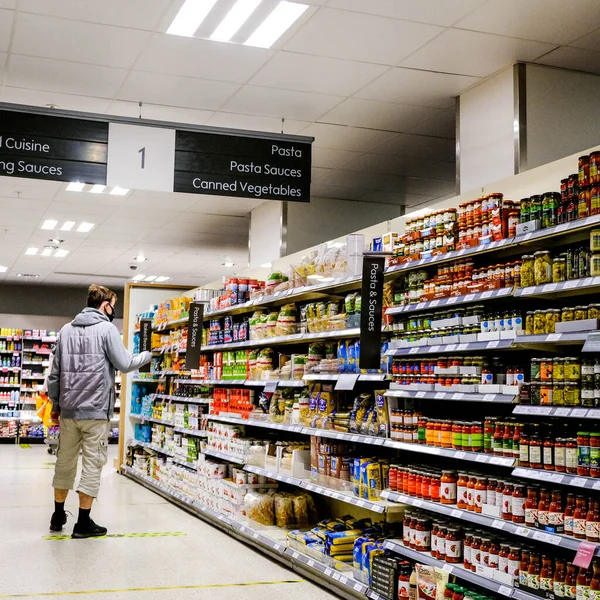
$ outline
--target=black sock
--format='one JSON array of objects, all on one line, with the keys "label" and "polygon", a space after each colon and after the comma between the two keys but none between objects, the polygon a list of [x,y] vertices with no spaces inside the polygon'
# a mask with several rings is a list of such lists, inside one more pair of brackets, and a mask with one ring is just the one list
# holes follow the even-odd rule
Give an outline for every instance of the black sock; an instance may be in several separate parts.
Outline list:
[{"label": "black sock", "polygon": [[59,514],[65,512],[64,505],[65,504],[63,500],[63,502],[59,502],[56,501],[54,502],[55,506],[55,513]]},{"label": "black sock", "polygon": [[78,523],[80,525],[87,526],[89,523],[90,519],[90,515],[91,509],[87,509],[79,508]]}]

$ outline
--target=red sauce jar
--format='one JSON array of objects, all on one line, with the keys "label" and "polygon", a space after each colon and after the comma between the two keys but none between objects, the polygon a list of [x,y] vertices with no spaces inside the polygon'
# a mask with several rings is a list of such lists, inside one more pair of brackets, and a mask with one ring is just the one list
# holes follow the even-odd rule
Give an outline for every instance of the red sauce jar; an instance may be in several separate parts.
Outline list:
[{"label": "red sauce jar", "polygon": [[461,532],[458,528],[448,527],[445,543],[445,562],[455,564],[461,563],[463,551],[462,537]]},{"label": "red sauce jar", "polygon": [[431,477],[430,492],[432,502],[440,502],[441,479],[441,475],[436,474]]},{"label": "red sauce jar", "polygon": [[505,482],[504,488],[502,492],[503,500],[501,512],[503,521],[504,520],[512,521],[512,504],[513,484],[509,482]]},{"label": "red sauce jar", "polygon": [[457,480],[456,472],[451,470],[442,471],[440,497],[441,504],[455,504],[457,500]]},{"label": "red sauce jar", "polygon": [[461,509],[468,509],[468,490],[467,486],[468,482],[468,474],[464,472],[459,472],[457,484],[457,507]]},{"label": "red sauce jar", "polygon": [[525,505],[526,501],[525,486],[520,484],[515,484],[514,487],[512,497],[512,523],[525,523]]}]

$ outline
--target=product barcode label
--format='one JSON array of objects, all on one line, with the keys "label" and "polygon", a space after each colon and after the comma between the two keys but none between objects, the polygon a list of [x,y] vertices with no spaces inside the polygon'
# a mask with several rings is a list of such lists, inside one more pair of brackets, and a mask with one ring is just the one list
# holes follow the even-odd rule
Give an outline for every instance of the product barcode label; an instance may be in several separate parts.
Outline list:
[{"label": "product barcode label", "polygon": [[588,410],[587,417],[588,418],[600,418],[600,410],[596,409],[590,409],[592,410]]},{"label": "product barcode label", "polygon": [[443,566],[443,570],[447,571],[448,573],[452,573],[454,568],[453,567],[452,565],[446,564]]},{"label": "product barcode label", "polygon": [[430,352],[433,353],[438,352],[440,348],[440,346],[439,345],[435,345],[430,347]]},{"label": "product barcode label", "polygon": [[460,518],[462,515],[462,511],[458,509],[453,509],[451,512],[451,516],[455,518]]},{"label": "product barcode label", "polygon": [[419,348],[415,347],[416,348],[411,348],[409,352],[409,354],[414,354],[418,352],[419,350]]},{"label": "product barcode label", "polygon": [[521,294],[522,295],[530,295],[534,293],[535,291],[535,287],[531,286],[533,287],[527,287],[522,289]]},{"label": "product barcode label", "polygon": [[481,299],[484,299],[489,298],[492,296],[493,292],[491,291],[486,291],[482,293],[481,294]]},{"label": "product barcode label", "polygon": [[571,414],[572,414],[573,417],[585,417],[587,414],[587,409],[573,409]]},{"label": "product barcode label", "polygon": [[330,577],[333,573],[334,572],[330,569],[328,567],[325,571],[326,576],[329,576]]},{"label": "product barcode label", "polygon": [[542,292],[547,293],[545,292],[550,292],[554,291],[557,287],[558,284],[557,283],[553,283],[549,284],[543,285]]},{"label": "product barcode label", "polygon": [[456,458],[459,459],[463,459],[466,457],[466,453],[463,451],[457,451],[455,455]]},{"label": "product barcode label", "polygon": [[566,289],[571,289],[575,288],[579,285],[579,281],[575,280],[571,281],[567,281],[563,283],[563,288]]},{"label": "product barcode label", "polygon": [[363,500],[359,500],[357,503],[357,504],[359,507],[363,507],[365,506],[365,502]]},{"label": "product barcode label", "polygon": [[504,527],[504,523],[503,521],[495,520],[492,523],[492,527],[499,529],[503,529]]},{"label": "product barcode label", "polygon": [[416,499],[415,501],[414,499],[413,505],[417,507],[421,507],[423,503],[422,500],[418,499]]},{"label": "product barcode label", "polygon": [[579,487],[584,487],[586,484],[586,480],[582,478],[575,477],[570,480],[570,485],[571,485]]},{"label": "product barcode label", "polygon": [[315,563],[314,562],[313,560],[309,560],[307,564],[309,565],[307,566],[313,567]]},{"label": "product barcode label", "polygon": [[421,391],[419,392],[417,392],[416,395],[417,398],[421,398],[425,397],[426,393],[427,392]]},{"label": "product barcode label", "polygon": [[502,595],[509,597],[513,595],[514,591],[514,589],[503,585],[499,587],[498,592],[501,596]]},{"label": "product barcode label", "polygon": [[457,297],[451,297],[447,300],[446,304],[453,304],[457,302]]},{"label": "product barcode label", "polygon": [[487,348],[494,348],[498,346],[499,345],[499,341],[497,340],[493,340],[495,341],[489,341],[487,345]]},{"label": "product barcode label", "polygon": [[457,346],[456,344],[451,344],[446,346],[446,351],[451,352],[456,350]]},{"label": "product barcode label", "polygon": [[514,534],[522,536],[527,537],[529,533],[529,531],[527,528],[521,527],[517,527]]},{"label": "product barcode label", "polygon": [[437,392],[435,395],[435,399],[444,399],[446,397],[446,393],[442,392]]},{"label": "product barcode label", "polygon": [[453,400],[461,400],[464,396],[464,394],[462,393],[454,393],[452,397]]},{"label": "product barcode label", "polygon": [[461,343],[463,344],[459,344],[457,350],[462,351],[466,350],[469,348],[469,344],[465,343]]},{"label": "product barcode label", "polygon": [[567,416],[570,414],[571,410],[572,409],[561,408],[557,408],[555,411],[555,416]]},{"label": "product barcode label", "polygon": [[342,584],[346,584],[347,582],[347,578],[344,576],[340,576],[340,581]]},{"label": "product barcode label", "polygon": [[354,586],[354,590],[356,591],[360,591],[362,589],[362,585],[359,583],[355,583]]},{"label": "product barcode label", "polygon": [[431,300],[429,304],[430,307],[434,307],[438,305],[440,301],[438,300]]},{"label": "product barcode label", "polygon": [[475,294],[466,294],[464,299],[466,303],[474,300],[475,298]]},{"label": "product barcode label", "polygon": [[339,572],[337,572],[333,574],[333,578],[338,581],[341,579],[341,576]]},{"label": "product barcode label", "polygon": [[484,455],[478,455],[476,458],[476,462],[485,463],[483,462],[488,462],[488,458]]}]

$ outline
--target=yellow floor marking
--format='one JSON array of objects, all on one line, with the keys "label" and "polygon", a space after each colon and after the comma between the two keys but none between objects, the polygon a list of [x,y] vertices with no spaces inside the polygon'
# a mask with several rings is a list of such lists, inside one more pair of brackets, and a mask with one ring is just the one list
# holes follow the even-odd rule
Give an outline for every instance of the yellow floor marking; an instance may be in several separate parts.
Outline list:
[{"label": "yellow floor marking", "polygon": [[[96,537],[95,539],[118,538],[133,538],[156,537],[173,537],[186,536],[186,532],[153,532],[149,533],[140,533],[118,534],[111,534]],[[43,536],[41,539],[55,541],[74,539],[69,535],[52,535],[50,536]],[[90,540],[95,538],[86,538]]]},{"label": "yellow floor marking", "polygon": [[24,598],[37,597],[48,597],[72,595],[101,594],[134,592],[155,591],[189,590],[193,590],[228,587],[235,587],[290,584],[306,582],[301,579],[290,580],[257,582],[235,583],[223,583],[196,585],[183,585],[159,587],[130,588],[118,589],[91,590],[79,591],[46,592],[36,593],[0,595],[0,599]]},{"label": "yellow floor marking", "polygon": [[20,447],[24,449],[31,449],[31,445],[29,444],[20,444]]}]

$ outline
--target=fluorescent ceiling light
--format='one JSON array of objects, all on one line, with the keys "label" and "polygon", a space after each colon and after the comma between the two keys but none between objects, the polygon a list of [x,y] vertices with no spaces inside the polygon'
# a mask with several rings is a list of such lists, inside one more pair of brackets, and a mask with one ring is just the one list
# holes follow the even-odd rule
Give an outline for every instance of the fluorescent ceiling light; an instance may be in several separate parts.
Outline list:
[{"label": "fluorescent ceiling light", "polygon": [[41,253],[41,256],[51,256],[54,251],[54,248],[44,248]]},{"label": "fluorescent ceiling light", "polygon": [[37,274],[23,273],[19,273],[18,272],[17,277],[33,278],[37,278],[40,276]]},{"label": "fluorescent ceiling light", "polygon": [[140,281],[144,279],[145,277],[145,275],[141,274],[137,274],[139,275],[135,275],[132,279],[134,281]]},{"label": "fluorescent ceiling light", "polygon": [[7,272],[8,268],[9,267],[3,266],[0,265],[0,273],[2,273]]},{"label": "fluorescent ceiling light", "polygon": [[156,282],[159,283],[165,282],[169,280],[170,278],[171,277],[164,276],[160,276],[156,278]]},{"label": "fluorescent ceiling light", "polygon": [[69,250],[59,249],[55,251],[54,257],[59,258],[61,258],[66,256],[69,254]]},{"label": "fluorescent ceiling light", "polygon": [[95,225],[93,223],[83,222],[82,222],[77,229],[77,232],[87,233],[93,229]]},{"label": "fluorescent ceiling light", "polygon": [[110,190],[110,195],[124,196],[128,194],[130,190],[129,189],[121,188],[117,186],[118,187],[113,187],[111,191]]},{"label": "fluorescent ceiling light", "polygon": [[308,5],[282,0],[247,40],[244,45],[266,48],[270,48],[292,25],[308,8]]},{"label": "fluorescent ceiling light", "polygon": [[228,42],[236,33],[256,9],[262,0],[237,0],[237,1],[210,37],[211,40],[224,42]]},{"label": "fluorescent ceiling light", "polygon": [[149,276],[145,278],[144,281],[149,282],[151,282],[157,279],[157,276]]},{"label": "fluorescent ceiling light", "polygon": [[167,34],[177,35],[181,36],[192,37],[211,10],[216,3],[216,0],[186,0],[168,29]]},{"label": "fluorescent ceiling light", "polygon": [[36,255],[38,252],[38,248],[33,247],[29,247],[25,252],[26,255]]},{"label": "fluorescent ceiling light", "polygon": [[66,191],[70,191],[75,192],[80,192],[84,190],[85,184],[84,183],[76,182],[72,182],[67,185]]},{"label": "fluorescent ceiling light", "polygon": [[46,230],[51,230],[55,228],[58,222],[55,220],[49,219],[51,220],[45,220],[42,226],[41,225],[41,229]]},{"label": "fluorescent ceiling light", "polygon": [[61,227],[60,230],[63,231],[70,231],[73,227],[75,224],[75,222],[71,221],[65,221]]},{"label": "fluorescent ceiling light", "polygon": [[98,194],[102,193],[106,187],[105,185],[97,184],[92,187],[90,191],[91,193]]}]

